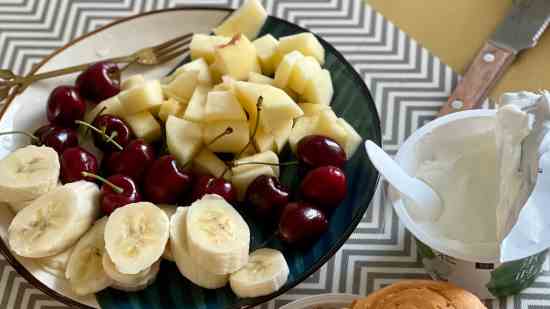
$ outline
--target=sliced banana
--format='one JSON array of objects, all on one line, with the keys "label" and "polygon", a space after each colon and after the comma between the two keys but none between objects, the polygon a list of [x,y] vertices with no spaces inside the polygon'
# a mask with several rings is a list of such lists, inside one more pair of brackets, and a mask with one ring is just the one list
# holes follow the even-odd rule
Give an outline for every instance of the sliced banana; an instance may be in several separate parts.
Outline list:
[{"label": "sliced banana", "polygon": [[255,297],[268,295],[280,289],[287,281],[289,273],[289,267],[283,255],[280,251],[273,249],[265,248],[254,251],[250,256],[248,263],[242,268],[230,276],[230,285],[234,293],[238,296],[243,298],[248,297]]},{"label": "sliced banana", "polygon": [[201,199],[194,202],[189,208],[186,221],[187,225],[187,236],[189,253],[193,259],[205,269],[214,274],[222,275],[231,273],[241,268],[247,263],[249,250],[250,238],[250,231],[248,225],[237,211],[221,197],[217,195],[211,194],[205,196]]},{"label": "sliced banana", "polygon": [[130,286],[134,286],[139,285],[144,282],[144,281],[151,270],[151,267],[147,267],[147,268],[141,271],[136,274],[124,274],[118,271],[115,266],[108,254],[104,251],[102,258],[102,265],[104,270],[108,277],[115,281],[115,282]]},{"label": "sliced banana", "polygon": [[199,265],[189,254],[187,243],[187,222],[186,224],[188,207],[179,207],[176,212],[171,218],[170,231],[170,243],[175,261],[178,268],[183,276],[198,286],[209,289],[213,289],[220,288],[226,285],[230,275],[218,275],[210,273],[207,269]]},{"label": "sliced banana", "polygon": [[107,216],[96,222],[90,230],[79,240],[70,256],[67,266],[65,276],[69,281],[74,292],[79,295],[86,295],[95,293],[108,287],[114,282],[105,272],[102,265],[102,257],[105,250],[104,241],[104,233],[107,220]]},{"label": "sliced banana", "polygon": [[[165,212],[169,219],[175,214],[177,207],[176,205],[163,204],[159,204],[158,207]],[[174,257],[172,252],[171,247],[170,241],[168,241],[166,245],[165,249],[163,253],[162,258],[174,262]]]},{"label": "sliced banana", "polygon": [[59,158],[55,150],[49,147],[41,147],[30,145],[19,149],[11,153],[0,161],[0,201],[14,203],[33,200],[55,188],[57,186],[60,170]]},{"label": "sliced banana", "polygon": [[9,208],[16,214],[23,209],[31,204],[34,200],[29,200],[31,201],[27,201],[13,202],[8,204]]},{"label": "sliced banana", "polygon": [[151,265],[149,270],[144,277],[139,283],[135,284],[128,284],[116,281],[112,283],[111,287],[120,290],[128,292],[133,292],[142,290],[146,288],[150,285],[155,281],[157,276],[160,269],[160,260]]},{"label": "sliced banana", "polygon": [[126,205],[115,210],[109,217],[106,228],[105,237],[106,249],[117,270],[124,274],[137,274],[150,266],[158,260],[163,254],[169,235],[169,218],[160,208],[149,202],[140,202]]},{"label": "sliced banana", "polygon": [[51,274],[57,277],[61,278],[65,278],[66,267],[71,254],[74,248],[73,246],[56,255],[48,257],[38,259],[37,262],[42,268]]},{"label": "sliced banana", "polygon": [[41,196],[19,212],[12,221],[8,230],[8,239],[10,247],[15,253],[21,256],[33,258],[40,258],[58,254],[70,247],[92,226],[100,211],[99,200],[100,193],[98,186],[91,182],[85,181],[78,181],[61,186]]}]

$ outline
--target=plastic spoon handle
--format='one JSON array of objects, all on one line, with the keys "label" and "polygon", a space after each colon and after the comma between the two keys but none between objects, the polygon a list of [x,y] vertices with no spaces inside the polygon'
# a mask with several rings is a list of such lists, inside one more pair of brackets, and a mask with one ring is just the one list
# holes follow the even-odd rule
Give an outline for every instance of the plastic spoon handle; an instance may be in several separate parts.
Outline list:
[{"label": "plastic spoon handle", "polygon": [[365,148],[372,163],[382,175],[386,178],[389,183],[403,195],[412,201],[414,205],[407,205],[410,215],[416,219],[421,220],[426,220],[435,221],[441,216],[442,210],[442,202],[438,195],[430,186],[414,177],[409,176],[388,154],[372,141],[368,140],[365,143]]}]

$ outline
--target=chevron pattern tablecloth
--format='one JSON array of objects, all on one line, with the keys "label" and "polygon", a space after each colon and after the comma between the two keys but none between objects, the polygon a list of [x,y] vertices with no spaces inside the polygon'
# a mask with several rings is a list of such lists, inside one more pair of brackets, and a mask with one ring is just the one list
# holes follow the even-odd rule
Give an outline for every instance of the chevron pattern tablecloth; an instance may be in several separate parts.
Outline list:
[{"label": "chevron pattern tablecloth", "polygon": [[[363,77],[370,89],[377,104],[383,126],[383,142],[387,151],[394,153],[405,138],[418,127],[433,119],[438,108],[446,99],[459,77],[420,45],[360,0],[263,0],[264,6],[274,15],[290,20],[319,34],[341,51]],[[150,10],[189,4],[233,6],[238,7],[241,1],[231,0],[0,0],[0,68],[8,68],[20,73],[28,72],[34,63],[70,40],[118,18]],[[264,306],[266,308],[274,308],[305,296],[332,292],[366,294],[397,279],[427,277],[418,259],[414,242],[379,192],[358,228],[341,250],[322,268],[295,289]],[[0,308],[12,309],[67,308],[34,288],[22,278],[0,256]],[[535,284],[521,295],[498,301],[488,302],[489,308],[550,308],[550,273],[547,262],[545,271]]]}]

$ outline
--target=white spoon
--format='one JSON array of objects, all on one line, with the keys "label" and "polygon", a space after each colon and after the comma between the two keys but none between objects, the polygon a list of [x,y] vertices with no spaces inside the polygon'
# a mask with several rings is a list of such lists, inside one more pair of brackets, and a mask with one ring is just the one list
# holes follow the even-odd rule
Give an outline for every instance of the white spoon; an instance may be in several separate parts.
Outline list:
[{"label": "white spoon", "polygon": [[442,201],[436,192],[428,185],[424,182],[407,174],[388,154],[372,141],[366,140],[365,146],[368,156],[375,167],[386,179],[390,184],[413,203],[407,203],[406,206],[410,215],[414,218],[420,221],[435,221],[441,216],[443,208]]}]

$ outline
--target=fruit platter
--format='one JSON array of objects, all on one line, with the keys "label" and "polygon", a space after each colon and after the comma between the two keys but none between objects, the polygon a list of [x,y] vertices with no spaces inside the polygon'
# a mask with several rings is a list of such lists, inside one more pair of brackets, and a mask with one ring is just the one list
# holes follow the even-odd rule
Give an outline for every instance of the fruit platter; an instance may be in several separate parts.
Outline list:
[{"label": "fruit platter", "polygon": [[[109,54],[123,54],[139,43],[124,37],[125,32],[142,30],[142,41],[159,42],[192,31],[189,56],[149,69],[132,66],[127,68],[101,60],[79,73],[34,84],[9,101],[0,121],[0,237],[0,250],[19,273],[44,292],[73,307],[125,308],[130,307],[238,307],[259,305],[294,287],[323,265],[347,239],[362,218],[375,192],[378,175],[359,146],[366,138],[380,143],[381,135],[376,108],[366,86],[350,64],[330,44],[299,26],[267,15],[259,2],[250,0],[236,11],[214,8],[184,8],[152,12],[118,21],[72,42],[40,63],[35,71],[98,60],[98,47],[110,40]],[[178,27],[163,21],[173,19]]]}]

